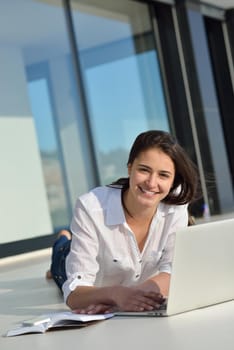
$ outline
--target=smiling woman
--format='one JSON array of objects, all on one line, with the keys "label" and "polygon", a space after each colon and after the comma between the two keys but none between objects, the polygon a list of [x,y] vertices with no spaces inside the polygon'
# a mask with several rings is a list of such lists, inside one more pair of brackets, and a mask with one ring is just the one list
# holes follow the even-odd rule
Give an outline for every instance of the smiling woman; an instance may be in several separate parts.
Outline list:
[{"label": "smiling woman", "polygon": [[175,169],[174,164],[170,157],[159,149],[152,148],[140,153],[133,163],[128,165],[128,171],[130,182],[129,190],[124,199],[126,207],[130,206],[130,204],[135,202],[135,208],[131,208],[136,212],[131,216],[143,214],[144,209],[154,213],[160,201],[164,199],[169,193],[174,181],[175,173]]},{"label": "smiling woman", "polygon": [[[128,178],[121,178],[110,185],[96,188],[78,198],[71,225],[72,241],[62,234],[54,247],[60,246],[58,252],[53,254],[52,269],[56,282],[63,289],[65,301],[72,309],[76,309],[81,313],[96,313],[116,310],[133,311],[151,310],[158,307],[167,295],[169,286],[175,235],[177,229],[188,225],[188,214],[187,205],[196,197],[197,181],[197,172],[195,167],[184,151],[168,132],[152,130],[140,134],[136,139],[131,149],[128,162]],[[62,255],[61,260],[65,261],[64,248],[71,244],[71,248],[66,260],[66,273],[62,275],[55,272],[58,265],[58,254]],[[61,250],[61,239],[63,246]]]}]

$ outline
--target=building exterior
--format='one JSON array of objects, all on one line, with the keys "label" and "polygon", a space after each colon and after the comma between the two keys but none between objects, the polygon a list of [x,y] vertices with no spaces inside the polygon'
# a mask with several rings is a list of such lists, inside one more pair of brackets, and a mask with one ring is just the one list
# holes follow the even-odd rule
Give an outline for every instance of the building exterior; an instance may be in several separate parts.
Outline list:
[{"label": "building exterior", "polygon": [[62,227],[68,227],[77,196],[98,185],[107,184],[121,176],[126,176],[126,162],[129,148],[138,133],[150,129],[160,129],[169,131],[176,136],[199,167],[203,199],[193,208],[195,216],[203,215],[204,208],[212,215],[232,212],[234,208],[233,184],[234,180],[234,1],[143,0],[0,0],[0,157],[1,161],[0,182],[0,220],[1,224],[0,245],[0,257],[16,254],[49,246],[54,238],[53,234]]}]

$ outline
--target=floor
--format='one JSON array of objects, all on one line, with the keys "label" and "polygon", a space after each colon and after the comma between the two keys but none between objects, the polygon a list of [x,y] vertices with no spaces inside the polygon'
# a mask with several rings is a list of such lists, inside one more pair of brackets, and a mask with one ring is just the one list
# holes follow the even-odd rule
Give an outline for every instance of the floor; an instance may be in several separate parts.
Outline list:
[{"label": "floor", "polygon": [[[8,330],[15,327],[17,323],[21,323],[22,321],[36,316],[55,311],[60,311],[68,309],[64,303],[60,292],[53,281],[45,279],[45,273],[50,264],[51,248],[39,251],[25,254],[19,256],[0,259],[0,350],[14,350],[23,347],[25,350],[34,347],[35,350],[40,349],[54,348],[64,350],[69,342],[70,334],[75,344],[77,335],[72,329],[65,332],[56,332],[56,336],[52,335],[52,332],[46,336],[39,334],[28,335],[9,338],[4,336]],[[233,217],[233,213],[222,217],[212,217],[212,221],[214,220],[227,219]],[[83,329],[78,332],[87,332]],[[204,220],[200,220],[198,223],[204,222]]]},{"label": "floor", "polygon": [[67,309],[63,301],[62,295],[52,280],[46,280],[44,276],[47,269],[50,263],[50,257],[51,251],[49,249],[27,254],[21,256],[8,258],[0,260],[0,345],[1,350],[8,349],[7,343],[11,343],[10,338],[5,338],[4,336],[7,330],[14,328],[16,324],[26,319],[45,313]]}]

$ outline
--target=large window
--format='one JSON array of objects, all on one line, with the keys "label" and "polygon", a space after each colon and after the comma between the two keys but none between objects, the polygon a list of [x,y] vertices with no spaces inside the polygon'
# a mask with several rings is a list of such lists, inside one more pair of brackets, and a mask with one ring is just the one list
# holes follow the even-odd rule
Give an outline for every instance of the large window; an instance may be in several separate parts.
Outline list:
[{"label": "large window", "polygon": [[47,69],[43,66],[34,65],[27,68],[28,90],[32,112],[37,133],[37,136],[41,159],[47,195],[51,217],[54,228],[60,227],[69,221],[67,199],[65,195],[65,188],[63,179],[62,166],[63,163],[59,146],[59,141],[56,134],[56,130],[54,121],[55,115],[54,115],[52,99],[50,92],[50,83]]},{"label": "large window", "polygon": [[77,44],[86,96],[93,140],[101,182],[105,184],[119,177],[126,175],[126,165],[129,148],[137,134],[148,129],[159,129],[168,130],[169,126],[159,68],[157,52],[155,48],[153,32],[147,5],[131,1],[122,0],[114,1],[107,0],[89,1],[83,1],[71,0],[72,12]]},{"label": "large window", "polygon": [[0,155],[1,160],[0,185],[1,208],[0,213],[1,230],[5,233],[0,237],[0,243],[8,243],[51,234],[62,226],[69,226],[73,206],[77,196],[86,191],[93,185],[88,150],[82,116],[70,49],[68,32],[65,13],[62,0],[51,1],[23,0],[1,0],[0,5]]}]

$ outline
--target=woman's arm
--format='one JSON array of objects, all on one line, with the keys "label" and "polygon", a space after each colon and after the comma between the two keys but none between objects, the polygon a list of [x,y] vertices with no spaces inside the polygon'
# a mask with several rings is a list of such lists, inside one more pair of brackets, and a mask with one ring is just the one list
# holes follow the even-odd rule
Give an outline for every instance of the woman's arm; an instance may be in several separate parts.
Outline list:
[{"label": "woman's arm", "polygon": [[162,272],[157,275],[151,278],[139,285],[139,288],[144,291],[150,292],[156,292],[160,293],[165,297],[169,296],[168,295],[169,290],[170,280],[171,275],[170,274],[165,272]]},{"label": "woman's arm", "polygon": [[142,290],[147,291],[156,291],[161,293],[164,297],[168,297],[170,283],[171,271],[174,249],[176,233],[177,230],[182,227],[186,227],[188,224],[188,215],[187,205],[181,206],[176,206],[175,213],[168,225],[168,235],[165,247],[163,247],[163,252],[162,256],[160,260],[159,269],[160,272],[155,275],[144,282],[139,286]]},{"label": "woman's arm", "polygon": [[151,310],[158,307],[163,301],[162,295],[156,290],[144,290],[144,288],[137,288],[122,286],[101,287],[97,287],[79,286],[72,292],[70,294],[67,299],[67,303],[70,308],[77,311],[81,313],[89,313],[106,312],[107,310],[116,309],[123,311],[138,311]]}]

